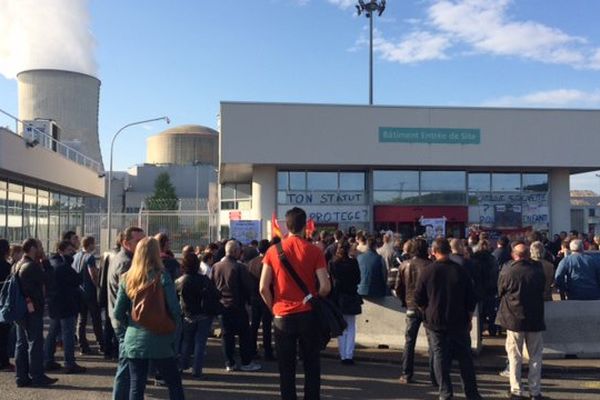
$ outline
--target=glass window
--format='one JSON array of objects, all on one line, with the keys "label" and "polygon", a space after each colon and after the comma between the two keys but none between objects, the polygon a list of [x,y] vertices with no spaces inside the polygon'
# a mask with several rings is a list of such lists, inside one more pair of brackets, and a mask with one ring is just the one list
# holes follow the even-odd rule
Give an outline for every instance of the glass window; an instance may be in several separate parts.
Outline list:
[{"label": "glass window", "polygon": [[389,190],[412,191],[419,191],[419,175],[418,171],[373,171],[374,186],[374,190]]},{"label": "glass window", "polygon": [[535,174],[533,173],[526,173],[522,175],[523,183],[523,190],[526,191],[540,192],[544,192],[548,191],[548,175],[544,173]]},{"label": "glass window", "polygon": [[306,173],[304,172],[290,172],[289,175],[289,189],[292,190],[306,190]]},{"label": "glass window", "polygon": [[287,204],[287,192],[285,191],[278,191],[278,195],[277,193],[278,199],[278,204]]},{"label": "glass window", "polygon": [[23,220],[22,216],[23,208],[23,186],[9,182],[8,187],[8,210],[7,233],[7,240],[10,242],[19,242],[24,239],[23,228]]},{"label": "glass window", "polygon": [[362,172],[341,172],[339,176],[339,187],[341,191],[365,191],[365,174]]},{"label": "glass window", "polygon": [[251,198],[251,184],[237,184],[236,187],[236,199],[247,199]]},{"label": "glass window", "polygon": [[373,194],[375,204],[419,204],[419,192],[404,191],[406,192],[392,191],[375,191]]},{"label": "glass window", "polygon": [[337,191],[338,187],[338,176],[337,172],[307,172],[307,190],[318,191]]},{"label": "glass window", "polygon": [[285,172],[281,171],[279,172],[278,173],[278,189],[281,190],[287,190],[288,188],[288,173],[286,170]]},{"label": "glass window", "polygon": [[50,248],[49,238],[48,233],[49,226],[48,221],[48,217],[50,200],[48,191],[38,190],[38,222],[37,220],[38,227],[37,232],[37,236],[42,242],[47,249]]},{"label": "glass window", "polygon": [[430,205],[466,205],[466,192],[421,192],[421,204]]},{"label": "glass window", "polygon": [[221,186],[221,199],[224,200],[231,200],[235,199],[235,185],[233,184],[225,184]]},{"label": "glass window", "polygon": [[492,191],[497,192],[503,192],[520,191],[521,187],[521,178],[520,174],[516,173],[493,173],[492,176]]},{"label": "glass window", "polygon": [[465,171],[421,171],[421,191],[465,191]]},{"label": "glass window", "polygon": [[7,231],[6,233],[7,227],[6,215],[7,209],[7,182],[0,180],[0,237],[7,238]]},{"label": "glass window", "polygon": [[37,229],[37,189],[29,187],[24,187],[23,219],[23,237],[37,237],[36,231]]},{"label": "glass window", "polygon": [[235,202],[233,201],[222,201],[221,204],[221,209],[226,210],[231,210],[235,209]]},{"label": "glass window", "polygon": [[251,208],[251,202],[250,200],[246,200],[244,201],[240,201],[239,200],[237,209],[242,210],[250,210]]},{"label": "glass window", "polygon": [[491,191],[491,177],[489,173],[469,173],[468,178],[468,191],[472,192],[475,191]]}]

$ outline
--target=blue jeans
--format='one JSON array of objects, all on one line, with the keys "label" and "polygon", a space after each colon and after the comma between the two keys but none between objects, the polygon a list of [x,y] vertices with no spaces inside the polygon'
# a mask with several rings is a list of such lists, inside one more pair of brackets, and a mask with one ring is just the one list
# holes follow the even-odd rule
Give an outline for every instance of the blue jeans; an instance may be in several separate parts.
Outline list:
[{"label": "blue jeans", "polygon": [[152,363],[166,383],[168,388],[170,400],[184,400],[184,395],[181,378],[177,365],[176,358],[167,358],[165,359],[128,359],[129,373],[131,377],[131,382],[129,396],[129,400],[143,400],[150,361]]},{"label": "blue jeans", "polygon": [[[414,364],[415,348],[417,340],[419,328],[423,320],[421,314],[418,310],[407,310],[405,321],[406,328],[405,329],[405,343],[402,358],[402,375],[407,377],[408,379],[412,379],[414,370]],[[409,315],[409,311],[413,313]]]},{"label": "blue jeans", "polygon": [[469,400],[476,400],[481,399],[477,386],[474,366],[471,351],[471,343],[470,336],[468,331],[460,332],[440,331],[428,330],[429,338],[431,350],[433,354],[433,365],[437,381],[439,385],[439,399],[444,400],[453,398],[453,390],[450,375],[452,360],[455,359],[459,362],[460,373],[466,398]]},{"label": "blue jeans", "polygon": [[190,365],[190,358],[193,350],[194,356],[194,362],[192,368],[192,373],[195,375],[201,375],[203,367],[204,357],[205,350],[209,332],[212,324],[212,316],[205,316],[194,321],[184,319],[183,326],[183,338],[181,356],[181,363],[180,365],[183,370],[188,369]]},{"label": "blue jeans", "polygon": [[65,367],[69,368],[75,366],[75,332],[76,316],[60,319],[51,319],[50,322],[48,332],[44,344],[44,352],[45,356],[44,361],[47,364],[55,361],[56,338],[62,333],[62,338],[64,350],[65,362]]},{"label": "blue jeans", "polygon": [[119,344],[119,355],[117,369],[115,375],[112,400],[128,400],[130,393],[130,372],[127,359],[124,356],[124,346],[125,330],[119,332],[115,331]]},{"label": "blue jeans", "polygon": [[17,383],[24,383],[28,381],[30,376],[34,382],[39,381],[44,377],[43,358],[43,313],[34,313],[25,315],[25,319],[17,324],[17,337],[15,351],[16,379]]}]

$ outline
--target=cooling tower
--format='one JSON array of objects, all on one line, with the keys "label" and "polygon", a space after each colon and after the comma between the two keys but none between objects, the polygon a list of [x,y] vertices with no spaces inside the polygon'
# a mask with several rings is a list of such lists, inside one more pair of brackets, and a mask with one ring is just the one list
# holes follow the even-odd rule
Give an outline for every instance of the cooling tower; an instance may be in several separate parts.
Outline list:
[{"label": "cooling tower", "polygon": [[21,120],[49,119],[55,121],[60,128],[60,141],[77,148],[80,152],[102,164],[98,132],[98,118],[100,81],[95,77],[80,73],[60,70],[53,70],[42,69],[25,71],[18,74],[19,116]]},{"label": "cooling tower", "polygon": [[177,127],[171,128],[147,139],[147,163],[154,164],[164,164],[187,165],[195,163],[214,165],[218,165],[218,134],[215,130],[199,125],[182,125]]}]

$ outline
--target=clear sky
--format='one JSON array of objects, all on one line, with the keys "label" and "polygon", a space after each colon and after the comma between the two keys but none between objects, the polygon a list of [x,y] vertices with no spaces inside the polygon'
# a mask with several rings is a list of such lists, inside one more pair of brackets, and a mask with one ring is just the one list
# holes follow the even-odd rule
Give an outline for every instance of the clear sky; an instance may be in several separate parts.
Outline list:
[{"label": "clear sky", "polygon": [[[229,100],[335,103],[367,103],[368,89],[367,18],[355,16],[354,0],[176,0],[95,0],[88,3],[90,28],[96,43],[95,54],[99,77],[102,81],[100,111],[100,139],[106,164],[110,138],[123,124],[167,114],[175,125],[192,123],[215,127],[220,100]],[[578,108],[598,108],[600,104],[600,0],[388,0],[386,13],[376,20],[375,103],[401,105],[512,106]],[[129,130],[118,140],[114,161],[118,170],[145,160],[145,138],[166,128],[162,122]],[[0,77],[0,108],[17,113],[16,81]],[[572,178],[572,188],[600,190],[600,180],[592,173]],[[65,0],[67,5],[80,0]]]}]

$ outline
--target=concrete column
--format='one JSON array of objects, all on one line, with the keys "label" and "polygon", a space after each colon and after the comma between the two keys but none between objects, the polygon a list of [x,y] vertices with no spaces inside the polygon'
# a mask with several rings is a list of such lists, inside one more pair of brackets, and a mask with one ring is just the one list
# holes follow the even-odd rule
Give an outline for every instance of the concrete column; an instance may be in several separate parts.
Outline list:
[{"label": "concrete column", "polygon": [[253,219],[262,220],[262,234],[263,238],[270,238],[270,224],[273,212],[277,212],[276,195],[276,183],[277,175],[275,166],[253,166],[252,189],[252,210],[251,214]]},{"label": "concrete column", "polygon": [[561,231],[569,231],[571,228],[570,213],[570,172],[566,169],[555,169],[550,172],[549,178],[550,196],[549,204],[550,208],[550,234],[558,233]]}]

